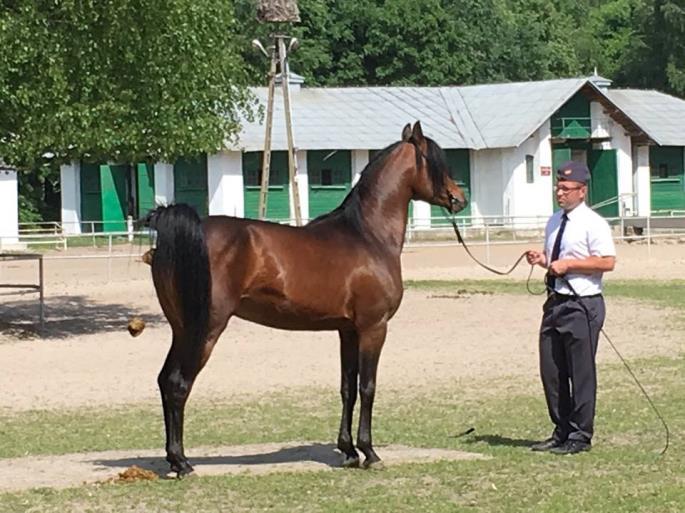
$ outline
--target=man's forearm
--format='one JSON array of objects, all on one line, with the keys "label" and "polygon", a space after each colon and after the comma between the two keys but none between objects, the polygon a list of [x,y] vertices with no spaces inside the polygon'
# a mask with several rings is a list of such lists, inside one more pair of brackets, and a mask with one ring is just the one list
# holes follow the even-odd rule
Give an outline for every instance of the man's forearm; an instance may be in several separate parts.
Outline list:
[{"label": "man's forearm", "polygon": [[568,259],[567,262],[568,267],[567,269],[567,273],[587,274],[592,274],[600,272],[608,272],[613,270],[615,265],[615,257],[611,256],[602,257],[600,256],[592,256],[585,259]]}]

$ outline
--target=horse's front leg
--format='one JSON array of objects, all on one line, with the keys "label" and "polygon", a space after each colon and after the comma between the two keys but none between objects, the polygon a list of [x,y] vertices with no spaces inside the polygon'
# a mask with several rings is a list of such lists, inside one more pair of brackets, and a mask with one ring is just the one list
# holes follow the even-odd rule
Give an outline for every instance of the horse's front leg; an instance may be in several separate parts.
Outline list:
[{"label": "horse's front leg", "polygon": [[359,455],[355,449],[351,433],[353,413],[357,395],[357,382],[359,358],[358,334],[352,330],[346,331],[340,330],[341,386],[340,390],[342,402],[342,411],[340,427],[337,445],[343,456],[342,467],[359,467]]},{"label": "horse's front leg", "polygon": [[360,381],[359,388],[361,399],[360,417],[357,441],[357,446],[367,458],[362,465],[366,468],[375,467],[382,467],[381,460],[373,449],[372,440],[372,414],[375,392],[378,363],[387,332],[387,323],[383,322],[368,329],[359,332],[359,371]]}]

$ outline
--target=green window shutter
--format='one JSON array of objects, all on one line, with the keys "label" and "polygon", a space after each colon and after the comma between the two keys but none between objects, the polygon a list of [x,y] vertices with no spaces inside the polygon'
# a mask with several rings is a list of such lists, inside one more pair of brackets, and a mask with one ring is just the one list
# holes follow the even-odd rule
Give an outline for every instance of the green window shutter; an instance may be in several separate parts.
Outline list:
[{"label": "green window shutter", "polygon": [[651,191],[651,211],[659,213],[667,213],[673,210],[685,210],[685,181],[684,148],[679,146],[653,146],[649,148],[650,156]]},{"label": "green window shutter", "polygon": [[104,231],[126,231],[126,221],[128,200],[127,193],[127,185],[128,165],[112,165],[100,165],[100,177],[102,200],[102,218]]},{"label": "green window shutter", "polygon": [[147,163],[140,163],[136,165],[136,180],[138,204],[138,209],[137,214],[138,218],[142,218],[151,210],[155,208],[154,165]]},{"label": "green window shutter", "polygon": [[[591,174],[591,178],[588,189],[588,197],[587,202],[590,206],[595,205],[607,200],[617,197],[618,193],[617,162],[617,150],[590,150],[588,153],[588,164]],[[618,202],[616,201],[595,210],[604,217],[614,217],[618,216]]]},{"label": "green window shutter", "polygon": [[101,231],[101,224],[92,225],[86,221],[102,221],[102,202],[100,180],[100,170],[98,164],[86,163],[82,162],[80,166],[81,215],[83,232],[90,232],[92,228],[96,231]]}]

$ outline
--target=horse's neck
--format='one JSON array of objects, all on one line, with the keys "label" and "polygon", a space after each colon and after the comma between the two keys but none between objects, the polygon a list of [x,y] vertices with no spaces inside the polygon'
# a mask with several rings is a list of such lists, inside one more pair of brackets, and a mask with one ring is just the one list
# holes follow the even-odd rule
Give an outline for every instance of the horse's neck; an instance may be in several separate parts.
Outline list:
[{"label": "horse's neck", "polygon": [[384,192],[378,194],[370,195],[362,201],[363,217],[368,233],[372,233],[377,240],[388,250],[399,257],[404,243],[408,216],[408,208],[411,197],[411,190],[403,184],[387,184],[383,182],[391,177],[385,172],[383,176],[376,177],[377,190]]}]

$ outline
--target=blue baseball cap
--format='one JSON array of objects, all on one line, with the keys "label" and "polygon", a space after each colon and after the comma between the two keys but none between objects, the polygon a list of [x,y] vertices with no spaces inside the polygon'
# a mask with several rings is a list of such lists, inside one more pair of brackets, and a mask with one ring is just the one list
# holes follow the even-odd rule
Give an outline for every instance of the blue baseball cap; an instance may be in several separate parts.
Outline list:
[{"label": "blue baseball cap", "polygon": [[573,161],[567,161],[560,166],[557,170],[557,176],[559,180],[573,181],[585,184],[590,180],[590,172],[587,166],[581,162]]}]

